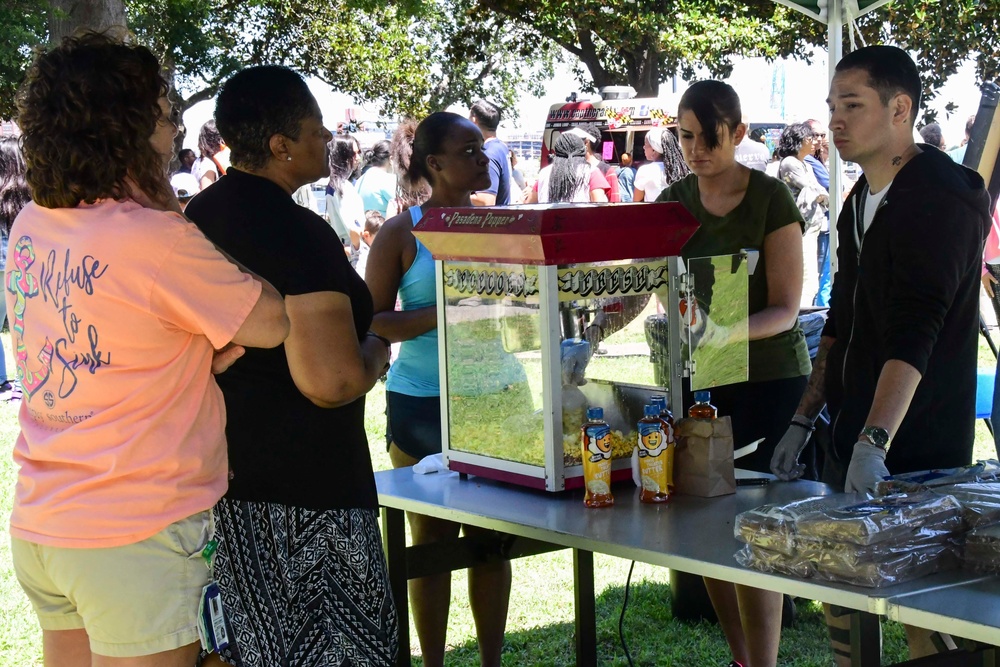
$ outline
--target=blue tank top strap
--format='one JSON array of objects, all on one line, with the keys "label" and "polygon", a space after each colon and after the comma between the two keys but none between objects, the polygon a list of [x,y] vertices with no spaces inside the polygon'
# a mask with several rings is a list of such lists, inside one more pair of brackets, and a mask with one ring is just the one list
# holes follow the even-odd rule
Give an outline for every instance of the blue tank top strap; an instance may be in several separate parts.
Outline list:
[{"label": "blue tank top strap", "polygon": [[[439,394],[437,329],[401,343],[400,351],[390,370],[386,386],[388,390],[413,396],[433,396]],[[416,239],[416,254],[411,265],[401,278],[398,293],[400,303],[404,311],[436,305],[436,286],[433,257],[428,249]],[[423,216],[421,207],[410,207],[409,211],[414,227]]]}]

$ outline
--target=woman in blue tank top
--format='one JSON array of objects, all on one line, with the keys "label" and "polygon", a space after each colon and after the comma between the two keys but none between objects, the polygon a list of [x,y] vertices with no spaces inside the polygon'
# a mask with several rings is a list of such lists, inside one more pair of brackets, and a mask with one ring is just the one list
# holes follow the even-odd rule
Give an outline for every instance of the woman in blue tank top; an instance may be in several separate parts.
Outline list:
[{"label": "woman in blue tank top", "polygon": [[[411,232],[425,210],[438,207],[471,207],[471,193],[489,188],[489,161],[483,150],[483,136],[467,118],[441,111],[428,116],[418,125],[413,139],[412,156],[404,178],[415,186],[425,181],[431,188],[431,197],[420,207],[412,207],[384,223],[369,253],[366,278],[376,308],[372,329],[402,346],[387,379],[387,444],[394,468],[411,466],[425,456],[441,451],[440,399],[438,369],[437,314],[433,258]],[[469,573],[470,603],[476,622],[481,665],[499,667],[511,582],[510,564],[506,561],[472,568]],[[451,580],[450,572],[409,581],[409,598],[425,667],[443,666]],[[407,514],[414,545],[457,536],[461,525],[420,515]],[[466,536],[478,529],[464,526]],[[402,310],[395,310],[398,297]]]}]

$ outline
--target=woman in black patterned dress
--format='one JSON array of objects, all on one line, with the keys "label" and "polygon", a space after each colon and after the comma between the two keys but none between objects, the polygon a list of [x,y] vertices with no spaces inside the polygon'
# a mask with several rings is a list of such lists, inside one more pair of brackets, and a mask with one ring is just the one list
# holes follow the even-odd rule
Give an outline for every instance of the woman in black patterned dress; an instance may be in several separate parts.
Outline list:
[{"label": "woman in black patterned dress", "polygon": [[367,287],[348,262],[337,234],[320,216],[294,203],[292,193],[301,186],[329,176],[328,143],[331,138],[314,98],[299,74],[281,67],[267,66],[244,70],[225,83],[216,104],[216,124],[231,151],[232,167],[213,186],[193,199],[186,212],[221,249],[267,278],[284,297],[292,330],[284,345],[273,350],[249,350],[219,379],[228,412],[227,435],[232,473],[228,493],[216,507],[219,542],[215,568],[236,645],[228,656],[246,667],[379,666],[393,663],[397,644],[396,613],[390,593],[377,520],[377,497],[364,424],[365,396],[388,366],[389,344],[369,331],[374,309]]}]

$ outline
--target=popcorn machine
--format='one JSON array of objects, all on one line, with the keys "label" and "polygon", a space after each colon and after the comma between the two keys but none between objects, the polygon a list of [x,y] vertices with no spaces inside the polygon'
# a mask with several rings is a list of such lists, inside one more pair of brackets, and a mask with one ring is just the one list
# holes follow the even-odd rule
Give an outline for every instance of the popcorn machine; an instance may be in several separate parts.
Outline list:
[{"label": "popcorn machine", "polygon": [[747,380],[747,253],[682,261],[680,250],[698,228],[698,222],[678,203],[604,205],[550,204],[510,208],[429,209],[413,231],[436,259],[443,455],[450,469],[555,492],[582,485],[580,430],[587,406],[601,406],[611,427],[614,457],[612,480],[628,477],[637,421],[652,394],[665,394],[675,415],[683,416],[682,382],[698,389]]}]

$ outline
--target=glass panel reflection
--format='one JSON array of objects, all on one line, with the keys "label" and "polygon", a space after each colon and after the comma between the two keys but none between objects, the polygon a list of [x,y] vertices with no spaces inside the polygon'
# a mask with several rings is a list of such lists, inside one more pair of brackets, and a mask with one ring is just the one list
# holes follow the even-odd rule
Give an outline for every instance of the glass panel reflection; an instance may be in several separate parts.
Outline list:
[{"label": "glass panel reflection", "polygon": [[747,330],[748,306],[748,274],[746,256],[739,255],[696,258],[688,261],[687,267],[694,280],[694,312],[685,312],[684,319],[690,334],[681,336],[693,349],[691,356],[695,364],[695,372],[691,381],[692,391],[747,381],[749,368]]},{"label": "glass panel reflection", "polygon": [[542,389],[537,267],[502,264],[444,262],[447,371],[450,449],[535,465],[544,466],[544,427],[542,413]]}]

